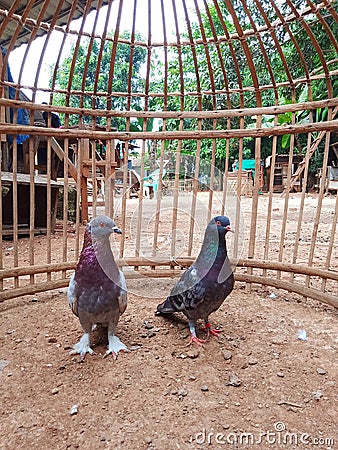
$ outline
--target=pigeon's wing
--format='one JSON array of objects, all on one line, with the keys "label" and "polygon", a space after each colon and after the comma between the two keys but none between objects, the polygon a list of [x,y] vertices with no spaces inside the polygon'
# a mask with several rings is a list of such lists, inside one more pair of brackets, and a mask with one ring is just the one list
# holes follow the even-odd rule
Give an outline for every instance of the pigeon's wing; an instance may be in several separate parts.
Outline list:
[{"label": "pigeon's wing", "polygon": [[78,315],[77,306],[76,286],[75,277],[75,272],[71,275],[67,292],[68,303],[72,310],[75,315]]},{"label": "pigeon's wing", "polygon": [[119,306],[120,314],[123,314],[126,309],[127,305],[127,290],[125,278],[123,273],[120,269],[120,283],[121,289],[120,294],[118,297],[118,302]]},{"label": "pigeon's wing", "polygon": [[183,273],[180,279],[170,292],[170,295],[175,295],[182,292],[187,290],[192,289],[201,282],[201,278],[202,278],[198,271],[194,265],[192,265]]},{"label": "pigeon's wing", "polygon": [[186,271],[185,271],[178,283],[174,287],[170,293],[168,299],[172,306],[174,310],[178,311],[189,310],[193,309],[204,299],[205,293],[205,287],[203,283],[203,280],[194,266],[192,266]]}]

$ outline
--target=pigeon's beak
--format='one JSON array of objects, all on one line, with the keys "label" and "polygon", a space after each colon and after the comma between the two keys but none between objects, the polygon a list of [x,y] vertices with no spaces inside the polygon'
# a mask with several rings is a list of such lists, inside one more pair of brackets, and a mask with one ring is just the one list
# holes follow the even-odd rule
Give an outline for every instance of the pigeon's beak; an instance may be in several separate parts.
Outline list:
[{"label": "pigeon's beak", "polygon": [[226,228],[227,232],[231,232],[234,233],[235,232],[230,226],[229,224]]},{"label": "pigeon's beak", "polygon": [[122,234],[122,233],[121,229],[116,226],[113,227],[113,232],[117,233],[118,234]]}]

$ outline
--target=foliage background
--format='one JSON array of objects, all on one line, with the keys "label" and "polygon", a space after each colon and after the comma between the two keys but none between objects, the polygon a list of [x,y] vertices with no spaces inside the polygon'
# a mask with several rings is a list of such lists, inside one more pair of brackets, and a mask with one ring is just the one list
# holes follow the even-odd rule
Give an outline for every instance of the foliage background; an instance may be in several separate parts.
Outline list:
[{"label": "foliage background", "polygon": [[[333,76],[331,86],[322,75],[325,71],[337,67],[337,53],[332,36],[338,36],[338,25],[331,15],[322,10],[322,21],[314,15],[305,15],[303,20],[286,23],[265,32],[247,34],[246,40],[247,46],[255,65],[254,72],[250,68],[240,39],[234,37],[239,25],[243,31],[254,30],[278,19],[278,15],[268,0],[261,0],[258,5],[254,0],[242,1],[234,0],[232,6],[238,18],[238,24],[234,23],[225,3],[209,1],[203,15],[190,15],[191,32],[180,35],[181,42],[197,42],[193,45],[168,46],[167,55],[161,47],[153,47],[150,54],[149,77],[145,75],[148,55],[146,45],[136,45],[135,42],[146,42],[146,38],[140,34],[132,35],[127,30],[119,36],[119,42],[114,46],[114,29],[109,35],[109,40],[102,42],[97,38],[81,38],[81,44],[76,43],[57,71],[55,87],[66,93],[56,93],[52,102],[56,104],[97,109],[132,110],[139,111],[146,107],[151,110],[190,111],[257,107],[257,97],[252,89],[254,76],[262,88],[260,99],[262,106],[282,105],[338,96],[338,76]],[[212,120],[204,119],[199,123],[192,119],[184,119],[183,130],[210,129],[256,127],[254,117],[245,117],[242,125],[238,119],[218,120],[216,126]],[[327,120],[327,109],[312,111],[302,111],[295,114],[287,113],[278,115],[278,124],[303,123]],[[231,139],[229,147],[230,162],[237,159],[241,150],[244,158],[254,158],[255,139],[246,138],[242,140]],[[157,121],[132,120],[128,126],[131,131],[161,127]],[[216,144],[216,166],[223,169],[227,146],[225,140],[218,140]],[[290,146],[290,134],[277,139],[277,154],[288,154]],[[314,173],[322,164],[323,142],[312,157],[310,169]],[[201,144],[201,158],[210,161],[212,157],[212,140],[204,139]],[[305,154],[307,143],[307,135],[296,135],[294,153]],[[182,146],[182,154],[195,155],[197,150],[196,141],[184,139]],[[263,160],[271,154],[272,137],[264,137],[261,144],[261,156]],[[113,117],[110,125],[120,131],[126,130],[126,119]],[[179,120],[166,120],[166,130],[179,130]],[[174,154],[177,147],[177,141],[166,142],[167,152]],[[279,8],[286,17],[292,11],[287,3],[280,3]],[[273,117],[263,116],[263,127],[273,127]],[[292,2],[296,11],[307,7],[307,1]],[[80,118],[75,115],[69,117],[69,125],[77,125]],[[106,118],[96,118],[96,125],[106,127]],[[276,83],[285,83],[276,89],[271,88],[272,76]],[[94,120],[90,117],[81,117],[82,122],[90,124]],[[73,61],[76,52],[76,70],[71,78]],[[276,50],[276,45],[280,45],[284,58]],[[154,144],[148,144],[149,151],[154,153]],[[319,77],[313,80],[308,77],[315,74]],[[168,96],[155,96],[168,91]],[[198,43],[210,39],[211,44]],[[147,91],[149,95],[146,100],[143,94]],[[211,96],[211,87],[217,92]],[[215,41],[215,36],[225,38]],[[319,54],[315,40],[321,49]],[[266,57],[270,62],[270,68],[266,63]],[[294,85],[294,90],[290,85],[290,79]],[[332,6],[337,10],[337,2]],[[209,56],[210,65],[206,64]],[[183,62],[181,66],[179,56]]]}]

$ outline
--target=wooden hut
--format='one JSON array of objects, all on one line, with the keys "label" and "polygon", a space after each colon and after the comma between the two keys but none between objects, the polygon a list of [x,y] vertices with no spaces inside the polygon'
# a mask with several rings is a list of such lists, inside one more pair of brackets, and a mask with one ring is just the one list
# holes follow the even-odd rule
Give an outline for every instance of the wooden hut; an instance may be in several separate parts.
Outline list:
[{"label": "wooden hut", "polygon": [[[274,192],[281,192],[285,189],[287,184],[288,174],[291,174],[291,178],[296,174],[300,164],[303,160],[303,156],[299,155],[293,155],[291,161],[288,155],[276,155],[273,179],[272,183]],[[271,162],[272,156],[269,156],[265,163],[266,170],[267,186],[271,185],[270,184],[271,172]],[[303,176],[300,176],[295,182],[293,186],[293,191],[300,192],[302,188],[302,182]]]}]

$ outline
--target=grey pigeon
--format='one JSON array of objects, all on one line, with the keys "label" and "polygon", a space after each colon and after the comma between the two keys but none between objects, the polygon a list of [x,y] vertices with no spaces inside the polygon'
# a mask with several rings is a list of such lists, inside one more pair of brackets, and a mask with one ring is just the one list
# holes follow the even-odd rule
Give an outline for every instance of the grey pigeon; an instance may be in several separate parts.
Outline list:
[{"label": "grey pigeon", "polygon": [[208,318],[210,314],[218,309],[233,289],[234,285],[234,275],[228,258],[225,237],[228,231],[233,231],[230,226],[229,218],[222,216],[217,216],[210,221],[206,229],[204,239],[201,250],[196,260],[183,274],[180,279],[174,287],[165,301],[157,306],[156,315],[164,315],[182,311],[189,320],[189,325],[191,336],[189,344],[194,343],[200,345],[206,341],[199,338],[196,335],[195,327],[197,319],[204,319],[206,333],[217,336],[220,330],[212,329]]},{"label": "grey pigeon", "polygon": [[106,216],[98,216],[90,221],[86,226],[83,246],[75,272],[71,277],[68,289],[68,302],[74,314],[78,316],[84,333],[79,342],[75,344],[71,353],[79,353],[82,360],[87,353],[94,354],[90,346],[90,333],[94,325],[101,324],[108,326],[108,349],[105,355],[112,354],[115,360],[120,350],[127,350],[127,348],[114,333],[120,317],[127,307],[127,290],[124,276],[117,266],[110,246],[109,237],[113,232],[121,234],[121,230],[117,227],[112,219]]}]

